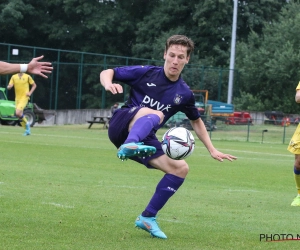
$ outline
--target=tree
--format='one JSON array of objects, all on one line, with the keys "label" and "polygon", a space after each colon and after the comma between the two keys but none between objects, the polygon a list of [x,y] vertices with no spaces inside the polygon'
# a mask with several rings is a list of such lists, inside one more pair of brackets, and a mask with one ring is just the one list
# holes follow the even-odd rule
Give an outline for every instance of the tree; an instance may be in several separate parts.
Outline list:
[{"label": "tree", "polygon": [[300,57],[299,44],[300,35],[298,31],[300,28],[300,4],[297,2],[291,2],[282,9],[278,21],[272,22],[265,22],[261,35],[253,31],[250,35],[247,43],[243,42],[237,44],[237,52],[236,65],[241,71],[241,79],[240,89],[247,94],[249,93],[262,102],[261,110],[279,110],[288,113],[292,113],[297,112],[297,107],[294,100],[295,88],[300,78],[299,68],[300,66]]},{"label": "tree", "polygon": [[[228,67],[229,63],[232,25],[233,5],[233,1],[223,0],[205,0],[199,2],[196,6],[193,18],[196,22],[198,27],[198,32],[196,41],[199,47],[200,53],[204,56],[211,59],[210,60],[214,66]],[[283,2],[270,0],[252,0],[250,1],[238,1],[237,35],[237,41],[243,41],[247,42],[248,36],[251,31],[254,31],[260,34],[264,22],[268,22],[272,20],[276,20],[278,18],[280,9],[287,3]]]},{"label": "tree", "polygon": [[0,17],[0,31],[2,39],[1,38],[2,42],[12,42],[26,40],[29,34],[28,30],[26,28],[26,23],[24,23],[24,18],[26,15],[26,13],[30,13],[33,9],[32,5],[27,5],[21,0],[7,0],[0,3],[0,10],[1,8]]},{"label": "tree", "polygon": [[192,0],[188,1],[182,0],[166,0],[158,2],[160,3],[153,7],[152,11],[148,12],[146,16],[137,24],[136,39],[132,49],[134,57],[139,57],[159,60],[163,58],[163,51],[166,39],[173,34],[183,34],[193,38],[193,35],[196,24],[192,18],[193,12],[195,8],[195,4],[199,0]]}]

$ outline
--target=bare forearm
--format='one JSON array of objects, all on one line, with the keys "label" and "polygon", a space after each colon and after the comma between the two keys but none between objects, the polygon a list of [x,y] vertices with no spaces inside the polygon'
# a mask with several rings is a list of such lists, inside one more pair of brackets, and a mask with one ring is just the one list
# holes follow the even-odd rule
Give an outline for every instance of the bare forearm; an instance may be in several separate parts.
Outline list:
[{"label": "bare forearm", "polygon": [[28,96],[31,96],[33,92],[34,92],[36,88],[36,84],[34,83],[31,88],[28,94],[30,95]]},{"label": "bare forearm", "polygon": [[229,154],[225,154],[217,150],[213,145],[210,139],[209,135],[203,122],[200,118],[195,121],[191,121],[192,126],[198,137],[202,142],[205,146],[213,158],[221,162],[225,159],[232,161],[237,159],[238,158],[234,156]]},{"label": "bare forearm", "polygon": [[101,85],[105,88],[106,91],[110,91],[113,94],[123,93],[123,89],[121,85],[117,83],[113,83],[112,81],[114,76],[114,72],[112,69],[108,69],[103,71],[100,73],[100,81]]},{"label": "bare forearm", "polygon": [[191,123],[195,132],[196,133],[198,138],[199,138],[210,153],[214,150],[214,147],[209,136],[209,135],[203,122],[200,117],[199,119],[195,121],[191,121]]},{"label": "bare forearm", "polygon": [[102,86],[106,89],[111,83],[112,85],[113,74],[114,76],[114,71],[112,69],[108,69],[103,71],[100,73],[100,82]]},{"label": "bare forearm", "polygon": [[295,101],[298,103],[300,103],[300,90],[297,90],[295,97]]},{"label": "bare forearm", "polygon": [[13,64],[0,61],[0,75],[12,74],[20,72],[20,64]]}]

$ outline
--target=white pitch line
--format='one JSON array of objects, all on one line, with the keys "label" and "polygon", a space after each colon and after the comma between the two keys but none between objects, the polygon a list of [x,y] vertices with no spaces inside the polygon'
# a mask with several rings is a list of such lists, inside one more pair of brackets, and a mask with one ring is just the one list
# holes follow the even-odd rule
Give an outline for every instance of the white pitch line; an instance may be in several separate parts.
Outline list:
[{"label": "white pitch line", "polygon": [[[77,148],[81,148],[96,149],[100,149],[101,147],[82,146],[65,145],[60,144],[58,145],[62,147]],[[15,141],[1,140],[0,138],[0,142],[8,143],[23,144],[31,145],[33,143],[31,142],[19,141]],[[35,142],[34,144],[36,145],[47,146],[59,146],[56,144],[40,143]]]},{"label": "white pitch line", "polygon": [[[251,154],[253,155],[254,154],[268,155],[273,156],[278,156],[289,157],[294,156],[290,153],[289,155],[289,153],[285,154],[276,154],[272,153],[256,152],[252,151],[238,150],[230,149],[226,148],[222,149],[223,148],[216,148],[219,150],[223,152],[223,151],[227,153],[232,151],[233,152],[237,152]],[[199,148],[203,149],[207,149],[204,147],[199,147]]]},{"label": "white pitch line", "polygon": [[145,189],[148,187],[142,186],[143,187],[139,186],[135,186],[119,185],[110,185],[100,184],[96,186],[103,186],[107,188],[121,188],[136,189]]},{"label": "white pitch line", "polygon": [[52,205],[57,207],[66,208],[74,208],[74,206],[71,206],[59,204],[58,203],[50,202],[48,203],[44,202],[41,204]]},{"label": "white pitch line", "polygon": [[[81,139],[94,140],[98,140],[101,138],[93,137],[86,137],[74,136],[70,136],[54,135],[44,134],[34,133],[33,136],[51,137],[60,138],[68,138]],[[0,130],[0,134],[7,134],[20,135],[20,133],[7,132],[1,131]],[[109,140],[108,138],[104,140]],[[102,138],[101,140],[103,140]]]},{"label": "white pitch line", "polygon": [[184,221],[179,221],[174,219],[174,220],[167,219],[163,219],[159,218],[160,221],[165,221],[173,223],[187,224],[191,224],[190,223],[182,222]]},{"label": "white pitch line", "polygon": [[250,190],[244,189],[235,189],[237,190],[231,189],[227,189],[229,190],[222,190],[225,192],[261,192],[257,190],[253,190],[249,189]]},{"label": "white pitch line", "polygon": [[[229,152],[245,153],[253,155],[257,154],[264,155],[276,156],[285,157],[291,157],[291,154],[279,154],[269,153],[257,152],[241,150],[236,150],[225,148],[224,149],[218,148],[220,150],[228,153]],[[33,134],[35,135],[47,137],[69,138],[79,139],[96,140],[101,140],[99,139],[101,138],[80,137],[74,136],[61,136],[57,135],[37,134]],[[30,144],[32,143],[21,142],[19,141],[14,141],[0,140],[0,141],[5,142]],[[50,146],[54,146],[58,144],[35,143],[35,144],[40,145]],[[0,135],[1,133],[6,134],[18,134],[20,133],[16,133],[6,132],[0,131]],[[75,148],[92,148],[96,149],[101,147],[77,147],[75,146]],[[61,145],[59,146],[70,147],[74,147],[74,146],[65,145]],[[204,149],[206,150],[206,148],[202,146],[201,147],[197,146],[197,148]],[[239,157],[237,158],[243,159],[246,157]],[[256,158],[251,157],[251,159],[255,159]],[[108,137],[106,140],[109,141]],[[207,156],[206,154],[202,156]],[[102,140],[103,140],[103,138],[101,139]]]}]

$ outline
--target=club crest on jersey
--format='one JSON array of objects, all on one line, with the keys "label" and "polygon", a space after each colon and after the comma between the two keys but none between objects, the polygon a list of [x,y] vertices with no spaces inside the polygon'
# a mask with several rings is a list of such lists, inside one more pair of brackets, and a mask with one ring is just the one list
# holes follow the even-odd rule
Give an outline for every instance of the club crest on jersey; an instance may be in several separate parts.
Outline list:
[{"label": "club crest on jersey", "polygon": [[176,105],[180,104],[182,99],[182,96],[181,96],[177,94],[176,94],[175,98],[173,99],[175,100],[173,100]]}]

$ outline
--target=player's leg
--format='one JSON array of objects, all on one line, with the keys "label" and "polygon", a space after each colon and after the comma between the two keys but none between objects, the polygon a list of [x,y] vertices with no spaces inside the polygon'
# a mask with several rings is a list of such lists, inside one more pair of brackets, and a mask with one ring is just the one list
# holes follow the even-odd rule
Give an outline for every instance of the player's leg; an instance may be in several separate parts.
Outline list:
[{"label": "player's leg", "polygon": [[294,169],[294,177],[296,185],[297,191],[298,189],[298,194],[295,198],[291,204],[291,206],[300,206],[300,124],[299,124],[296,129],[292,137],[287,149],[292,153],[295,155],[295,159],[294,166],[293,171]]},{"label": "player's leg", "polygon": [[25,132],[24,135],[30,135],[30,125],[27,120],[23,113],[23,111],[27,104],[27,100],[16,100],[16,112],[15,110],[16,115],[19,119],[19,121],[22,127],[25,128]]},{"label": "player's leg", "polygon": [[296,186],[298,193],[297,197],[295,197],[295,198],[291,204],[291,206],[300,206],[300,155],[298,154],[295,155],[294,172],[294,177],[296,185]]},{"label": "player's leg", "polygon": [[187,174],[189,170],[188,165],[184,160],[173,160],[169,158],[164,154],[156,158],[150,160],[149,163],[154,167],[164,172],[165,174],[158,184],[154,193],[149,203],[141,215],[137,217],[137,219],[135,223],[137,227],[141,228],[147,231],[152,235],[159,238],[168,238],[161,230],[158,226],[156,222],[156,216],[158,212],[162,209],[169,199],[173,196],[183,183]]},{"label": "player's leg", "polygon": [[187,174],[189,170],[188,164],[183,160],[173,160],[165,155],[160,156],[160,157],[150,160],[150,164],[154,167],[164,172],[165,174],[158,184],[154,194],[148,205],[143,213],[144,216],[155,216],[163,207],[169,199],[173,196],[183,183]]},{"label": "player's leg", "polygon": [[155,147],[153,147],[146,145],[142,145],[141,141],[148,136],[153,129],[157,129],[159,125],[163,120],[164,116],[161,111],[154,110],[144,107],[145,108],[140,108],[131,120],[128,127],[128,135],[124,143],[121,145],[117,154],[120,159],[126,159],[133,156],[138,155],[144,157],[154,154],[156,151]]},{"label": "player's leg", "polygon": [[26,127],[27,119],[24,117],[23,112],[25,105],[24,107],[24,102],[17,100],[15,101],[16,107],[15,114],[19,119],[19,121],[22,127],[24,128]]}]

